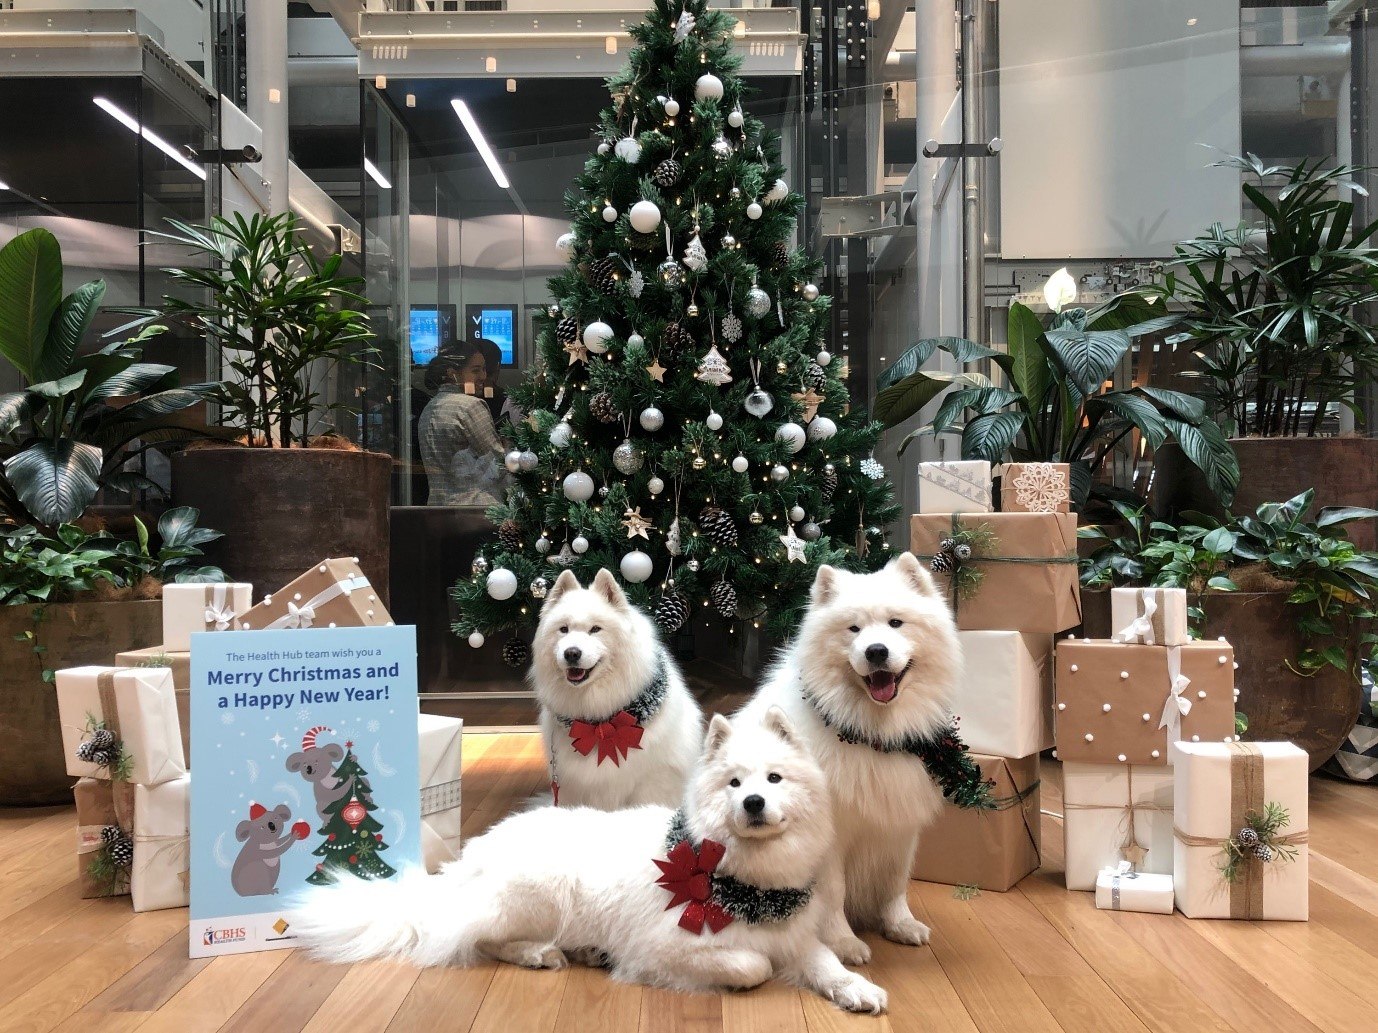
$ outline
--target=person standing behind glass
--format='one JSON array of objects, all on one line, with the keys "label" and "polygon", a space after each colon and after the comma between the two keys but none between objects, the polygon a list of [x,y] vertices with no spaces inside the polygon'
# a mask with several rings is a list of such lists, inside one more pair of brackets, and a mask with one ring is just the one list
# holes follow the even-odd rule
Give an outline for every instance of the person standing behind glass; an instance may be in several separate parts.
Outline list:
[{"label": "person standing behind glass", "polygon": [[503,462],[505,449],[483,396],[491,375],[480,340],[473,339],[445,345],[427,366],[426,387],[435,393],[422,412],[418,422],[417,436],[421,457],[429,479],[429,506],[489,506],[501,502],[507,478]]}]

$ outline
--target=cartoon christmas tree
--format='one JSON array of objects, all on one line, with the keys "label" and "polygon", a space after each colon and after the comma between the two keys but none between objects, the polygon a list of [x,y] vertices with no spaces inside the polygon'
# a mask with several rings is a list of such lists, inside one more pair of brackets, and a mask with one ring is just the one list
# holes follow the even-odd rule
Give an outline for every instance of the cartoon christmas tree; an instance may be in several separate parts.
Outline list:
[{"label": "cartoon christmas tree", "polygon": [[[534,624],[543,595],[563,567],[573,568],[584,584],[603,566],[620,574],[629,594],[670,634],[684,623],[693,607],[709,608],[729,621],[750,620],[783,635],[797,624],[818,564],[873,570],[888,558],[882,527],[897,515],[891,486],[871,454],[880,427],[849,407],[844,365],[824,339],[830,303],[813,282],[820,264],[787,244],[804,199],[786,186],[777,136],[746,110],[729,15],[697,0],[656,0],[622,72],[608,81],[614,104],[601,114],[601,141],[566,200],[573,225],[558,243],[569,265],[548,283],[555,302],[540,325],[537,360],[513,394],[527,415],[506,461],[515,478],[505,503],[490,510],[499,532],[452,591],[461,611],[453,629],[479,647],[485,633]],[[523,641],[513,637],[503,654],[516,667],[530,657]]]},{"label": "cartoon christmas tree", "polygon": [[328,819],[318,832],[326,838],[312,854],[323,859],[306,881],[314,885],[329,884],[338,872],[344,871],[365,879],[388,878],[396,873],[378,854],[388,848],[382,837],[383,826],[371,815],[378,807],[373,803],[371,786],[367,779],[368,772],[360,765],[352,749],[353,742],[346,742],[346,755],[334,774],[343,782],[353,776],[352,791],[326,807]]}]

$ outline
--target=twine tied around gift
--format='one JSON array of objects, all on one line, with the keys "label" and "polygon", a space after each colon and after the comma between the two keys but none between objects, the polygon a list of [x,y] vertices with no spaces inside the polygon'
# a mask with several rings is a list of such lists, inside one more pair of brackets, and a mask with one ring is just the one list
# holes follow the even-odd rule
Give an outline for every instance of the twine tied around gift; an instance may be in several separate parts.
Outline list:
[{"label": "twine tied around gift", "polygon": [[1182,739],[1181,721],[1189,714],[1193,705],[1191,700],[1185,693],[1192,680],[1181,672],[1181,646],[1168,646],[1166,655],[1168,674],[1168,692],[1158,727],[1167,729],[1168,742],[1176,742]]},{"label": "twine tied around gift", "polygon": [[206,585],[204,623],[210,630],[221,631],[228,630],[232,625],[236,615],[233,609],[228,606],[228,587],[224,583]]},{"label": "twine tied around gift", "polygon": [[350,595],[355,591],[371,587],[367,576],[358,575],[334,582],[309,600],[299,605],[293,600],[287,601],[287,612],[267,625],[263,630],[288,629],[299,629],[312,627],[316,618],[318,609],[337,598]]},{"label": "twine tied around gift", "polygon": [[1226,855],[1219,871],[1228,886],[1231,920],[1264,919],[1263,878],[1267,864],[1285,862],[1296,858],[1296,847],[1309,843],[1309,829],[1279,834],[1288,822],[1288,812],[1277,803],[1264,801],[1264,756],[1256,743],[1230,742],[1230,827],[1239,831],[1223,841],[1219,836],[1190,835],[1174,825],[1174,837],[1187,847],[1215,847]]},{"label": "twine tied around gift", "polygon": [[1159,590],[1151,588],[1134,589],[1136,593],[1136,615],[1126,627],[1115,632],[1112,637],[1113,641],[1123,643],[1137,643],[1152,645],[1166,637],[1165,617],[1160,611],[1158,599]]},{"label": "twine tied around gift", "polygon": [[141,865],[155,863],[171,851],[174,855],[172,863],[181,867],[175,869],[178,878],[185,891],[189,886],[189,835],[185,830],[182,834],[166,835],[140,834],[136,832],[132,837],[132,846],[138,848]]},{"label": "twine tied around gift", "polygon": [[1125,767],[1127,778],[1127,800],[1125,804],[1085,804],[1064,802],[1064,811],[1073,810],[1123,810],[1126,834],[1119,849],[1124,862],[1136,869],[1150,851],[1138,842],[1136,823],[1136,812],[1141,811],[1172,813],[1173,808],[1152,804],[1135,802],[1133,784],[1133,766],[1129,765]]},{"label": "twine tied around gift", "polygon": [[958,614],[960,598],[973,596],[985,578],[985,572],[973,566],[974,562],[1016,564],[1042,566],[1076,564],[1080,561],[1075,550],[1069,553],[1049,556],[1008,556],[996,554],[1001,542],[986,523],[968,527],[962,524],[962,514],[953,513],[951,517],[951,534],[939,540],[937,552],[931,554],[915,553],[917,559],[927,562],[933,573],[948,576],[951,587],[951,603],[954,615]]},{"label": "twine tied around gift", "polygon": [[80,761],[106,768],[112,781],[123,782],[127,780],[133,758],[125,749],[121,734],[118,711],[114,689],[114,671],[104,671],[97,675],[97,688],[101,714],[99,719],[91,714],[87,714],[87,724],[81,731],[82,739],[74,752]]}]

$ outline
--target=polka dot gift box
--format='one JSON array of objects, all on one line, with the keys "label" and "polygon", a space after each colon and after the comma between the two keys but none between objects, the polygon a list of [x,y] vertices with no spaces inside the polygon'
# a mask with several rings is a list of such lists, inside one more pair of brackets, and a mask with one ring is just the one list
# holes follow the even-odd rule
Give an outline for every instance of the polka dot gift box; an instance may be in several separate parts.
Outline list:
[{"label": "polka dot gift box", "polygon": [[394,623],[368,579],[363,573],[356,558],[335,558],[322,561],[278,591],[271,594],[240,616],[241,630],[266,630],[316,628],[389,626]]}]

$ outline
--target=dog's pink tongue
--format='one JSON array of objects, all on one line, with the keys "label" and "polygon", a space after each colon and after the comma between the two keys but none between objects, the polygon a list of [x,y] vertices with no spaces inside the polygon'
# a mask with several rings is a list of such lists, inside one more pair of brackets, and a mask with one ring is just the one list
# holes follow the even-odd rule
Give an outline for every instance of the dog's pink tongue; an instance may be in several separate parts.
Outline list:
[{"label": "dog's pink tongue", "polygon": [[876,671],[867,677],[866,681],[869,693],[876,702],[889,702],[895,698],[897,691],[897,681],[893,673],[886,671]]}]

